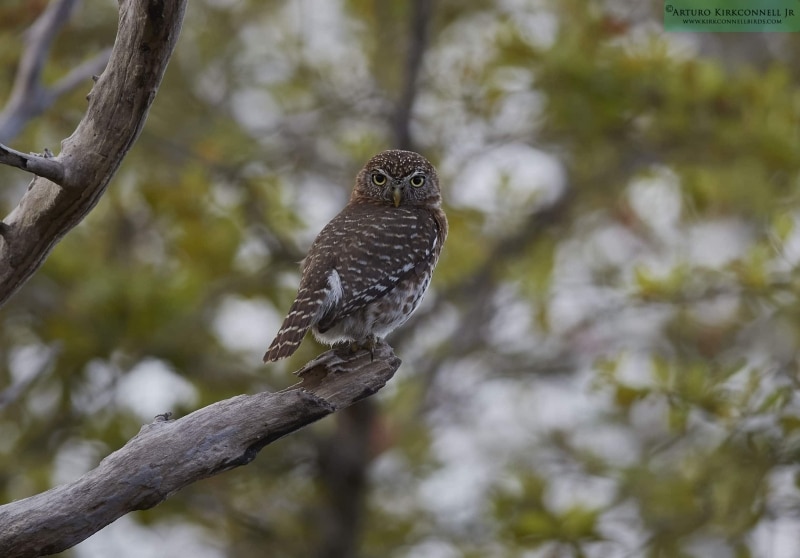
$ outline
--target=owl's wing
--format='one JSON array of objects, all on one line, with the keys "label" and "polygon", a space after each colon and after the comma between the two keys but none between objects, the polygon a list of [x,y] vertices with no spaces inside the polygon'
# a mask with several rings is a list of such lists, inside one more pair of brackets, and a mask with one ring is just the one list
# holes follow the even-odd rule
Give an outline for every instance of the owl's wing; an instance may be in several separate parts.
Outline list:
[{"label": "owl's wing", "polygon": [[263,358],[264,362],[276,361],[289,356],[294,353],[308,331],[329,309],[338,305],[342,297],[342,287],[339,275],[333,265],[335,258],[333,254],[312,250],[302,264],[302,275],[300,287],[296,297],[280,329]]},{"label": "owl's wing", "polygon": [[392,208],[383,212],[377,212],[374,207],[365,216],[356,211],[343,219],[339,232],[340,249],[336,250],[336,261],[332,264],[338,273],[342,291],[341,299],[329,306],[319,320],[317,326],[320,332],[328,331],[339,319],[358,310],[389,293],[400,283],[413,274],[423,275],[437,258],[443,241],[442,231],[436,220],[427,210],[420,208]]}]

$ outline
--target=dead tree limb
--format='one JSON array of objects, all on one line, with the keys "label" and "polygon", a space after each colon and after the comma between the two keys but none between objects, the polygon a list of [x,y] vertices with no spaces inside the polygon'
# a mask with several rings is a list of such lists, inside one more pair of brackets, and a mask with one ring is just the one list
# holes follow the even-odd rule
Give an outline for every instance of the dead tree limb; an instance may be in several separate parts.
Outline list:
[{"label": "dead tree limb", "polygon": [[152,508],[186,485],[251,462],[262,448],[287,434],[373,394],[383,387],[400,365],[390,346],[381,342],[372,352],[328,351],[296,372],[303,378],[302,383],[281,392],[239,396],[212,404],[177,420],[159,420],[146,426],[122,448],[103,459],[96,468],[74,481],[28,498],[0,506],[0,556],[7,558],[31,557],[57,553],[73,546],[130,511]]},{"label": "dead tree limb", "polygon": [[21,159],[19,153],[0,145],[3,156],[0,163],[11,164],[35,173],[39,164],[42,171],[32,182],[16,208],[0,224],[0,305],[8,300],[38,268],[58,241],[84,218],[97,203],[127,153],[140,133],[178,38],[187,0],[121,0],[118,32],[107,67],[92,89],[86,114],[72,135],[62,142],[62,149],[58,156]]},{"label": "dead tree limb", "polygon": [[47,109],[61,96],[85,82],[93,75],[100,74],[108,62],[110,49],[104,50],[75,68],[51,87],[47,87],[43,84],[42,75],[53,41],[61,28],[69,19],[77,0],[53,0],[32,25],[25,34],[25,49],[18,66],[8,102],[0,113],[0,142],[8,141],[19,133],[28,121],[42,113]]},{"label": "dead tree limb", "polygon": [[42,85],[41,77],[52,43],[61,27],[67,22],[77,0],[53,0],[25,33],[25,49],[19,62],[8,102],[0,114],[0,141],[5,141],[17,135],[27,121],[41,112],[48,103],[48,92]]}]

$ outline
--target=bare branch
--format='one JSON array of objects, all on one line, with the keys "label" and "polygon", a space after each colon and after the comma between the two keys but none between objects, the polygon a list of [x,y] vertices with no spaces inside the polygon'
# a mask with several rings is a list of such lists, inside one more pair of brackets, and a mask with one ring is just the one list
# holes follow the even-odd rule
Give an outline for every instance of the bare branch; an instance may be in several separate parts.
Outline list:
[{"label": "bare branch", "polygon": [[54,0],[39,17],[26,34],[26,47],[19,64],[8,103],[0,114],[0,142],[7,141],[18,133],[27,121],[39,114],[53,102],[54,97],[42,86],[41,79],[42,71],[53,41],[59,30],[68,20],[76,0]]},{"label": "bare branch", "polygon": [[0,163],[18,168],[48,179],[59,184],[63,181],[64,175],[64,169],[62,164],[54,158],[48,155],[26,154],[12,149],[0,143]]},{"label": "bare branch", "polygon": [[87,215],[99,200],[127,152],[139,135],[179,35],[187,0],[121,0],[118,33],[107,67],[90,93],[87,113],[72,135],[62,142],[62,151],[54,160],[63,166],[63,177],[58,184],[41,177],[35,178],[17,207],[0,224],[0,303],[4,303],[35,272],[58,241]]},{"label": "bare branch", "polygon": [[249,463],[262,448],[283,436],[375,393],[393,376],[400,363],[389,345],[381,342],[373,352],[328,351],[299,370],[303,383],[281,392],[239,396],[212,404],[178,420],[160,420],[144,426],[124,447],[102,460],[98,467],[73,482],[16,502],[0,506],[0,557],[18,558],[53,554],[73,546],[127,513],[156,506],[177,491],[194,482]]}]

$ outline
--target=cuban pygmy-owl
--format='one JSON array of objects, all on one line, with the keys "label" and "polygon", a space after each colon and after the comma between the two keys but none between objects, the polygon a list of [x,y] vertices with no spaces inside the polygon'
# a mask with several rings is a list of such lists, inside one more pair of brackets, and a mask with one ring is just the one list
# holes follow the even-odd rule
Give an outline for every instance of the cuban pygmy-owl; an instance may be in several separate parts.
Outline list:
[{"label": "cuban pygmy-owl", "polygon": [[357,175],[355,187],[348,203],[319,233],[302,263],[300,286],[295,300],[278,333],[264,356],[264,362],[275,361],[293,354],[310,328],[319,341],[331,345],[341,342],[349,342],[358,346],[371,346],[407,320],[420,303],[428,287],[448,231],[447,219],[441,207],[441,197],[437,174],[431,163],[413,151],[389,150],[372,157]]}]

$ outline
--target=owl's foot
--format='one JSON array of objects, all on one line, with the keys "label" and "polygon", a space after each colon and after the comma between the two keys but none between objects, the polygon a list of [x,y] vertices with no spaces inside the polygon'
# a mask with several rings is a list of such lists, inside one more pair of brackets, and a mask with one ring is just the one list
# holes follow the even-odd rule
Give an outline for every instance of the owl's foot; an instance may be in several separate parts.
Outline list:
[{"label": "owl's foot", "polygon": [[364,340],[358,341],[354,341],[350,343],[350,349],[352,353],[358,352],[359,350],[366,349],[370,350],[371,361],[374,361],[374,350],[377,345],[379,340],[376,336],[372,335],[368,335]]}]

